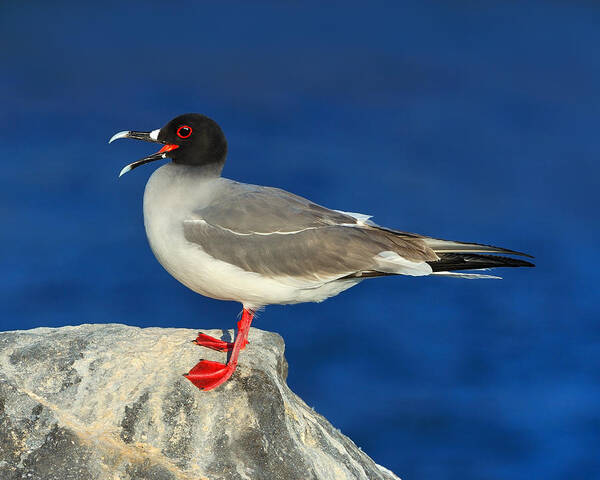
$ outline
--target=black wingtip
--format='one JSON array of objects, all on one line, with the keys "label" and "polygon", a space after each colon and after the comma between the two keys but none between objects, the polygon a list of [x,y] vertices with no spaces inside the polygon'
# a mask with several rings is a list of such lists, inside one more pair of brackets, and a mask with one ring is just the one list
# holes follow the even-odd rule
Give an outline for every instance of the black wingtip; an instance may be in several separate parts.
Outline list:
[{"label": "black wingtip", "polygon": [[496,255],[480,254],[446,253],[448,254],[439,254],[440,260],[431,262],[427,262],[432,268],[434,272],[445,271],[476,270],[481,269],[505,267],[535,267],[535,264],[525,260],[515,258]]},{"label": "black wingtip", "polygon": [[[517,255],[533,259],[535,258],[534,256],[526,253],[512,250],[508,249],[503,249],[502,253],[510,254],[513,255]],[[528,266],[536,266],[532,264],[531,264]]]}]

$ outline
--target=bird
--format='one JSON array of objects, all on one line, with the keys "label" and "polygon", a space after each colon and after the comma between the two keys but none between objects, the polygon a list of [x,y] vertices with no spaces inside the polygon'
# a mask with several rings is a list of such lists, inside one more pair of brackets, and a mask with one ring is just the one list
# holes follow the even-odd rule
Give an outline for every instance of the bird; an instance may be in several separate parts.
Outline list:
[{"label": "bird", "polygon": [[118,177],[146,163],[166,159],[170,160],[153,172],[146,184],[143,199],[143,215],[147,239],[158,262],[177,280],[195,292],[208,297],[242,303],[242,311],[234,341],[227,342],[200,332],[194,342],[198,345],[230,354],[228,362],[201,360],[184,376],[201,390],[209,391],[225,383],[236,370],[240,352],[247,345],[250,326],[257,311],[268,305],[323,301],[370,278],[400,275],[415,276],[449,276],[467,278],[501,278],[478,272],[496,267],[533,267],[533,263],[511,256],[532,257],[524,253],[495,246],[439,239],[376,225],[369,215],[330,209],[302,197],[278,188],[241,183],[221,176],[228,150],[227,140],[220,126],[207,116],[195,112],[176,116],[161,128],[150,131],[121,131],[112,136],[109,143],[122,138],[134,139],[161,144],[160,151],[125,166]]}]

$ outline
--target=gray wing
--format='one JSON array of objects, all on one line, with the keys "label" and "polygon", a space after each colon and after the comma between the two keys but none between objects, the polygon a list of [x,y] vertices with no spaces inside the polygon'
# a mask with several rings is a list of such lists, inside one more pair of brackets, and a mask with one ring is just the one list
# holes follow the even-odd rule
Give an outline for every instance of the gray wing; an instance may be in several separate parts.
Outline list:
[{"label": "gray wing", "polygon": [[439,259],[419,236],[388,232],[345,213],[331,210],[280,189],[236,184],[206,207],[198,210],[184,222],[184,231],[186,239],[201,246],[204,251],[215,258],[237,266],[245,270],[270,276],[303,278],[307,280],[326,281],[372,271],[415,274],[427,274],[432,271],[426,262]]},{"label": "gray wing", "polygon": [[307,228],[346,224],[357,224],[357,219],[349,215],[320,206],[304,198],[276,188],[242,184],[235,182],[231,182],[224,188],[219,196],[207,207],[195,212],[208,223],[226,228],[242,234],[253,233],[293,232]]}]

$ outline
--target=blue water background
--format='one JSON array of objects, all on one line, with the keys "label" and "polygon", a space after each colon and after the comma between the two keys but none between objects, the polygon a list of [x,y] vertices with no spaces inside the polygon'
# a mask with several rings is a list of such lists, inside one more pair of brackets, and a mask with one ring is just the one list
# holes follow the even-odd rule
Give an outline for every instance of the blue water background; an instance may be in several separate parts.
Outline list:
[{"label": "blue water background", "polygon": [[529,479],[600,478],[600,309],[598,305],[600,146],[600,4],[586,1],[510,2],[321,2],[4,2],[0,4],[0,79],[1,223],[0,330],[114,321],[139,326],[232,328],[240,306],[204,298],[182,287],[158,265],[146,243],[141,210],[142,191],[153,166],[143,167],[117,181],[122,165],[153,152],[152,146],[129,140],[107,145],[110,135],[123,129],[152,130],[182,112],[202,112],[217,120],[228,136],[230,152],[224,175],[240,181],[279,186],[333,208],[372,214],[380,224],[445,238],[496,244],[535,254],[537,269],[505,270],[503,281],[472,281],[436,278],[387,278],[368,281],[324,303],[268,308],[254,324],[284,336],[291,388],[378,461],[406,479]]}]

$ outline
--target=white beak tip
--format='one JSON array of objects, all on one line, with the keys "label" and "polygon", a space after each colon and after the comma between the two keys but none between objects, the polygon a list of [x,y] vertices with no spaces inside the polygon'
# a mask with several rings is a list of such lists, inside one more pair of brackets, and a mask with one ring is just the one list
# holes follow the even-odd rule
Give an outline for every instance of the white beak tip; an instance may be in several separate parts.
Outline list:
[{"label": "white beak tip", "polygon": [[122,131],[113,135],[108,142],[109,144],[118,139],[127,137],[127,135],[131,132],[129,131]]},{"label": "white beak tip", "polygon": [[120,178],[122,176],[130,171],[131,171],[131,167],[132,166],[128,165],[121,170],[118,177]]}]

